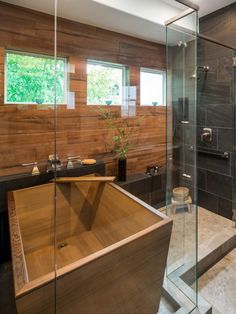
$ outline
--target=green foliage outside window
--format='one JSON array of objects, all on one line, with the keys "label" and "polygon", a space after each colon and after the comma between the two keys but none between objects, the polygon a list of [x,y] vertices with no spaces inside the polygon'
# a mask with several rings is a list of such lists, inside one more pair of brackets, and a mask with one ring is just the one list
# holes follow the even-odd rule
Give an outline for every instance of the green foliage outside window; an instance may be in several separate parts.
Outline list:
[{"label": "green foliage outside window", "polygon": [[[55,63],[54,58],[37,55],[15,53],[13,52],[8,52],[6,56],[6,68],[7,72],[6,83],[6,101],[9,103],[24,103],[51,104],[55,104]],[[65,101],[64,93],[65,87],[65,60],[61,59],[57,59],[56,100],[57,103],[64,103]]]},{"label": "green foliage outside window", "polygon": [[121,104],[122,98],[121,92],[122,88],[123,69],[121,68],[110,67],[97,64],[88,64],[87,69],[87,103],[90,104],[102,105],[107,104]]}]

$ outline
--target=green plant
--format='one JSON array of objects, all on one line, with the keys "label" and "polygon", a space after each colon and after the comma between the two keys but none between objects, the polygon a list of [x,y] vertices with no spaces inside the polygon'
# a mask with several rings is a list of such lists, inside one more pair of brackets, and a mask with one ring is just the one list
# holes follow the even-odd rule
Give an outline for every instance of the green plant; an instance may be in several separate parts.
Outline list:
[{"label": "green plant", "polygon": [[120,87],[118,87],[122,85],[122,69],[111,68],[97,65],[88,64],[87,83],[87,100],[88,104],[93,104],[102,105],[109,101],[110,101],[114,104],[119,104],[121,95],[120,94]]},{"label": "green plant", "polygon": [[98,108],[100,118],[106,121],[107,127],[112,130],[111,144],[112,150],[118,157],[118,158],[122,160],[126,159],[131,148],[133,148],[133,144],[131,142],[135,134],[138,130],[140,126],[140,119],[136,118],[119,118],[116,114],[112,113],[110,109],[104,109],[101,107]]},{"label": "green plant", "polygon": [[[46,103],[53,104],[55,101],[55,60],[51,57],[46,57],[39,55],[22,54],[11,52],[7,52],[7,102],[30,103],[35,103],[39,104]],[[57,103],[64,103],[64,83],[65,70],[64,72],[65,61],[58,58],[56,66],[57,71],[56,74],[56,83]]]}]

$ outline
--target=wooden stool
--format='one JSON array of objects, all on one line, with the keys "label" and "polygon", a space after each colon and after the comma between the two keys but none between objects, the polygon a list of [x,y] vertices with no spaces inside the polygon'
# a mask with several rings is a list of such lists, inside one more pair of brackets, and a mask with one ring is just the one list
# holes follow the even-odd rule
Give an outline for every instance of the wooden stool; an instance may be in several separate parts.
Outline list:
[{"label": "wooden stool", "polygon": [[189,194],[189,189],[185,187],[177,187],[179,188],[174,188],[172,192],[173,192],[173,196],[171,200],[172,202],[172,210],[174,214],[176,213],[176,209],[179,207],[187,206],[188,211],[190,214],[192,211],[191,207],[192,201],[192,199],[190,195]]}]

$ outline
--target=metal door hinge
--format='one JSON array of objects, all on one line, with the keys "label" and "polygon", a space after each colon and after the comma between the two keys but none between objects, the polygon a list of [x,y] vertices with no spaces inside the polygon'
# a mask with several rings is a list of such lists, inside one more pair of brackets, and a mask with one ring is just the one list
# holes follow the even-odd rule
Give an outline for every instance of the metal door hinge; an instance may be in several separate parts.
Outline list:
[{"label": "metal door hinge", "polygon": [[232,58],[233,62],[233,63],[234,68],[236,65],[236,57],[234,57]]}]

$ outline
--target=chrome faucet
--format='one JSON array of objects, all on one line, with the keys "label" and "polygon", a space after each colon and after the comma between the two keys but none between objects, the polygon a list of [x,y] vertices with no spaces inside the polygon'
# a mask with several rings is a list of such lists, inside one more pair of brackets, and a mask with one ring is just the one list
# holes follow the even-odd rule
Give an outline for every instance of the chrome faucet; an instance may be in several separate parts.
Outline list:
[{"label": "chrome faucet", "polygon": [[39,175],[40,173],[39,169],[38,168],[38,162],[32,162],[30,163],[25,163],[21,165],[24,167],[28,167],[33,166],[31,174],[34,175]]},{"label": "chrome faucet", "polygon": [[159,169],[159,167],[160,166],[156,165],[149,166],[151,165],[147,166],[146,170],[146,174],[149,175],[153,175],[154,173],[154,175],[158,173]]},{"label": "chrome faucet", "polygon": [[80,156],[69,156],[67,159],[67,169],[71,169],[74,168],[73,161],[77,159],[77,161],[80,165],[82,163],[81,158]]}]

